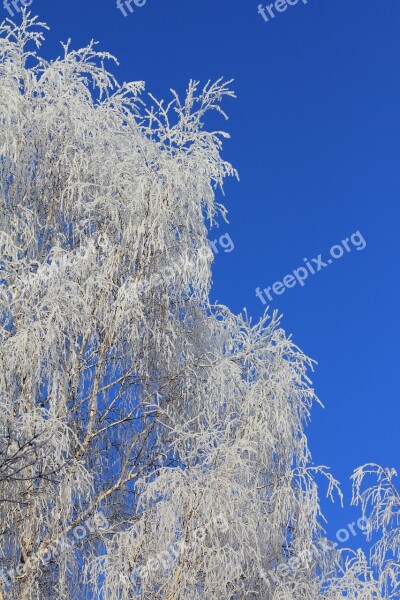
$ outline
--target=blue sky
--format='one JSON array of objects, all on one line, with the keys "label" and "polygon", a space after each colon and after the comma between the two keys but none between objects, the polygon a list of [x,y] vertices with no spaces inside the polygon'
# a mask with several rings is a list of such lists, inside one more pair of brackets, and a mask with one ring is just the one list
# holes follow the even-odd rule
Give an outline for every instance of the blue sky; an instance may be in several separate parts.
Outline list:
[{"label": "blue sky", "polygon": [[[74,47],[84,45],[92,38],[100,41],[100,48],[115,54],[121,63],[116,72],[119,80],[145,80],[147,91],[166,98],[171,87],[183,93],[189,79],[233,78],[238,99],[225,102],[230,120],[211,124],[229,131],[233,138],[225,144],[224,155],[239,171],[241,180],[227,182],[225,202],[231,221],[210,234],[212,240],[228,232],[235,248],[229,253],[220,248],[215,260],[213,296],[237,312],[246,307],[256,320],[265,310],[254,289],[266,288],[304,264],[302,258],[329,257],[329,249],[359,230],[367,243],[362,252],[354,248],[305,281],[272,298],[271,307],[283,313],[283,325],[299,346],[319,362],[314,378],[317,393],[326,409],[315,408],[308,432],[315,463],[330,465],[335,476],[342,481],[345,492],[349,491],[348,478],[355,467],[369,461],[400,468],[398,368],[399,306],[399,232],[400,76],[400,4],[398,0],[303,0],[266,22],[256,10],[260,0],[150,0],[125,18],[117,8],[115,0],[33,0],[31,10],[51,26],[43,52],[48,58],[60,53],[58,42],[71,36]],[[359,516],[358,510],[326,505],[331,535]],[[7,17],[7,11],[0,5],[0,17]]]}]

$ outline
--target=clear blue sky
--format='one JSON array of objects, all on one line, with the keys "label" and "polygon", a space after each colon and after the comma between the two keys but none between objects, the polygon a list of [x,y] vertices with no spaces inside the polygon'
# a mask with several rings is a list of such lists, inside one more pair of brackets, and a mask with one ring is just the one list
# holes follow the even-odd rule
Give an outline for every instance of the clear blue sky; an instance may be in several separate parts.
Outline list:
[{"label": "clear blue sky", "polygon": [[[315,408],[309,436],[315,463],[329,465],[348,491],[348,478],[355,467],[369,460],[400,469],[398,366],[399,362],[399,261],[400,57],[400,0],[303,0],[266,22],[257,11],[258,0],[150,0],[125,18],[117,8],[115,0],[34,0],[31,9],[51,26],[43,52],[48,57],[59,53],[58,42],[72,36],[73,46],[81,46],[93,38],[120,59],[119,80],[146,80],[147,91],[164,98],[171,87],[183,92],[189,79],[234,78],[238,99],[225,104],[231,120],[216,125],[228,129],[233,138],[225,144],[225,156],[240,172],[241,182],[228,182],[225,201],[230,213],[230,225],[223,224],[211,239],[228,232],[235,246],[232,252],[219,251],[216,257],[213,296],[237,312],[246,306],[255,319],[265,310],[254,290],[270,286],[302,265],[304,257],[326,256],[332,246],[359,230],[368,244],[363,251],[352,250],[320,272],[274,298],[270,305],[283,313],[283,327],[292,334],[297,344],[319,363],[314,379],[317,392],[327,409]],[[354,510],[327,506],[330,534],[360,515]],[[0,4],[1,17],[8,15]]]}]

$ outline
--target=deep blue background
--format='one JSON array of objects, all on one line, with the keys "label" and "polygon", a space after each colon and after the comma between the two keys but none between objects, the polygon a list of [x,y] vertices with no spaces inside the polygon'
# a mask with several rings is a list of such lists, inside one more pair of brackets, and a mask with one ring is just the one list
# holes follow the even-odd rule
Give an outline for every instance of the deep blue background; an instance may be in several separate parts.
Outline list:
[{"label": "deep blue background", "polygon": [[[113,0],[35,0],[30,8],[51,26],[43,52],[48,58],[61,53],[57,42],[71,37],[74,47],[86,44],[92,37],[120,59],[119,80],[146,80],[146,89],[159,97],[168,96],[171,87],[183,93],[189,79],[234,78],[238,99],[224,103],[230,117],[229,123],[218,122],[218,127],[227,129],[233,138],[225,144],[224,156],[240,171],[241,182],[228,182],[225,201],[230,213],[230,225],[222,224],[211,240],[228,231],[235,245],[234,251],[216,255],[213,296],[237,312],[245,306],[258,319],[264,308],[255,295],[255,287],[268,287],[302,264],[303,257],[315,257],[359,229],[368,244],[362,252],[354,250],[325,270],[309,278],[304,288],[296,286],[270,304],[283,313],[283,325],[302,349],[319,362],[314,379],[317,392],[327,409],[315,408],[309,435],[315,463],[330,465],[346,491],[346,510],[326,504],[331,536],[361,514],[349,506],[349,477],[356,466],[371,461],[399,468],[399,400],[398,383],[399,291],[398,240],[399,221],[400,95],[399,60],[400,0],[309,0],[292,7],[266,24],[257,12],[258,0],[147,0],[147,4],[124,19]],[[362,542],[362,536],[356,537],[354,545]],[[1,5],[0,16],[8,16]]]}]

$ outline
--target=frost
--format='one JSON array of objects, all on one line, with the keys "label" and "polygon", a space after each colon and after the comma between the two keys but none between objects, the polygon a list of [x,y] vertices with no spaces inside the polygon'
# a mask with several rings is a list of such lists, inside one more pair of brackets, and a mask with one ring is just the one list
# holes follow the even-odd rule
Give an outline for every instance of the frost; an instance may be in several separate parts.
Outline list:
[{"label": "frost", "polygon": [[[104,64],[113,57],[97,51],[94,42],[77,52],[65,43],[62,57],[49,63],[36,55],[44,26],[25,13],[20,27],[8,21],[0,29],[0,312],[0,474],[1,566],[4,572],[16,570],[0,592],[0,598],[26,600],[54,598],[155,599],[219,599],[260,598],[264,600],[339,598],[346,588],[349,600],[381,598],[381,581],[360,582],[366,569],[361,554],[346,564],[345,575],[331,578],[336,559],[324,556],[296,573],[296,585],[275,568],[290,557],[312,552],[323,539],[316,475],[327,477],[329,495],[338,485],[325,467],[312,467],[304,429],[316,398],[308,374],[313,364],[285,334],[277,314],[267,315],[254,325],[245,313],[236,317],[224,306],[209,304],[212,253],[206,251],[208,226],[227,216],[215,193],[236,170],[220,156],[225,132],[208,132],[203,121],[210,110],[225,116],[220,101],[233,96],[229,82],[190,83],[184,99],[173,91],[170,103],[145,99],[142,81],[120,85]],[[73,530],[101,510],[109,524],[73,544],[68,540]],[[379,511],[374,522],[387,530],[375,557],[380,568],[388,545],[396,550],[399,535],[387,531],[389,516]],[[172,547],[177,551],[166,567],[154,558]],[[63,550],[46,562],[50,546],[56,544]],[[385,572],[385,583],[396,570],[392,562]],[[154,568],[132,574],[135,568],[151,564]]]}]

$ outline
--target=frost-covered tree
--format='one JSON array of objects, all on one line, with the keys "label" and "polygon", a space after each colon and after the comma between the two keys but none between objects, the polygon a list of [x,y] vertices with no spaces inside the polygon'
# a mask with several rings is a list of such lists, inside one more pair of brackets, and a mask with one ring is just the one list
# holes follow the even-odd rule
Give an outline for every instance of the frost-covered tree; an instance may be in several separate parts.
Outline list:
[{"label": "frost-covered tree", "polygon": [[[108,599],[196,599],[337,600],[346,588],[349,600],[381,598],[379,580],[364,580],[361,565],[348,562],[342,575],[336,551],[326,549],[316,479],[319,473],[328,477],[328,494],[338,485],[326,468],[312,466],[304,429],[315,397],[308,375],[312,363],[285,334],[276,314],[266,315],[254,325],[245,313],[238,316],[209,300],[212,255],[207,243],[208,227],[227,215],[215,192],[235,170],[221,156],[223,132],[208,132],[203,125],[206,113],[213,110],[225,116],[219,103],[233,94],[223,79],[202,88],[192,81],[183,100],[173,91],[170,103],[143,100],[143,82],[120,85],[104,66],[110,55],[97,52],[93,43],[77,52],[64,45],[62,58],[49,62],[37,56],[44,26],[25,13],[21,26],[7,20],[0,28],[0,281],[1,285],[0,402],[0,600],[104,598]],[[381,565],[387,549],[399,540],[387,531],[389,517],[376,508],[374,525],[384,524],[383,546],[377,548],[377,565]],[[379,507],[389,499],[381,492]],[[365,506],[372,496],[362,496]]]}]

